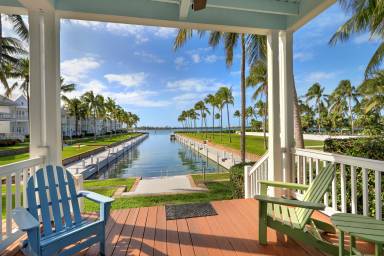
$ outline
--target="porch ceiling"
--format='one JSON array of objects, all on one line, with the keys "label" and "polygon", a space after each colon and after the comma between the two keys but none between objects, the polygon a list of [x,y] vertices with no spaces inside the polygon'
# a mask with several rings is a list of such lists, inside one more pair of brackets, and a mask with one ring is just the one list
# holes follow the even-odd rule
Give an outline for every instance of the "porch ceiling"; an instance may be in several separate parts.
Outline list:
[{"label": "porch ceiling", "polygon": [[27,8],[42,9],[55,9],[62,18],[91,20],[126,23],[161,26],[182,27],[201,29],[210,29],[250,33],[259,33],[264,34],[269,29],[284,30],[296,30],[332,4],[337,0],[235,0],[208,0],[206,9],[196,12],[191,9],[192,0],[111,0],[107,1],[103,0],[0,0],[0,11],[4,12],[25,13]]}]

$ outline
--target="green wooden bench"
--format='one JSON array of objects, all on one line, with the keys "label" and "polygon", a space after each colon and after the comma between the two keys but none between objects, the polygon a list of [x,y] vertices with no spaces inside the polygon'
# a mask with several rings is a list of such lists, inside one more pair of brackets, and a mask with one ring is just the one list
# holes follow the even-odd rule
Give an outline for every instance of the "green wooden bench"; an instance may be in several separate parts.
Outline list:
[{"label": "green wooden bench", "polygon": [[[335,173],[333,165],[329,164],[320,171],[320,172],[309,186],[300,184],[268,181],[259,181],[261,186],[261,195],[254,196],[259,202],[259,243],[263,245],[267,245],[267,226],[289,236],[295,240],[299,241],[332,255],[338,255],[338,247],[324,240],[321,235],[322,232],[336,233],[335,227],[327,223],[311,218],[312,214],[315,210],[325,210],[325,205],[321,203],[334,178]],[[302,201],[282,198],[270,197],[266,195],[268,187],[275,187],[301,190],[305,191]]]},{"label": "green wooden bench", "polygon": [[336,214],[331,217],[332,222],[340,232],[339,233],[339,242],[340,256],[346,255],[344,248],[344,232],[349,233],[350,237],[350,255],[364,255],[356,249],[356,238],[375,244],[375,256],[383,255],[384,233],[384,221],[380,221],[373,218],[360,215],[351,214],[345,213],[339,213],[341,214]]}]

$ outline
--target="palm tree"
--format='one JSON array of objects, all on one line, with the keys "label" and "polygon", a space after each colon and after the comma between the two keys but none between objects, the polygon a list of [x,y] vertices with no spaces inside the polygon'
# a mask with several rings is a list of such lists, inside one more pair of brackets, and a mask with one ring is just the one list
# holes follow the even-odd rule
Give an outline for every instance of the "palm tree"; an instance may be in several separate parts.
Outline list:
[{"label": "palm tree", "polygon": [[61,96],[61,100],[65,101],[69,99],[63,94],[74,91],[76,89],[76,85],[73,83],[66,84],[63,77],[60,77],[60,86]]},{"label": "palm tree", "polygon": [[227,119],[229,131],[229,139],[230,143],[232,142],[231,137],[231,130],[229,114],[229,104],[234,104],[234,98],[232,94],[232,89],[227,87],[220,87],[217,93],[219,96],[220,94],[219,98],[222,99],[223,105],[227,106],[226,107],[227,113]]},{"label": "palm tree", "polygon": [[[3,37],[2,30],[2,15],[0,12],[0,81],[4,86],[6,91],[10,89],[7,80],[7,71],[9,71],[11,67],[17,65],[19,58],[25,56],[27,52],[24,47],[22,42],[19,39],[10,37]],[[21,40],[26,41],[28,40],[29,35],[27,27],[25,23],[20,15],[8,15],[4,16],[12,23],[14,30]]]},{"label": "palm tree", "polygon": [[79,121],[82,117],[84,112],[84,105],[82,101],[76,98],[75,98],[67,100],[66,103],[66,108],[68,112],[69,115],[74,117],[75,119],[75,132],[76,136],[79,135],[78,129],[79,127]]},{"label": "palm tree", "polygon": [[341,80],[338,86],[331,95],[330,99],[332,103],[331,108],[331,110],[339,110],[334,112],[342,113],[344,109],[343,106],[347,106],[348,110],[348,115],[350,120],[351,132],[353,136],[354,130],[353,104],[354,105],[359,102],[358,98],[360,95],[357,91],[355,87],[350,84],[352,83],[348,80]]},{"label": "palm tree", "polygon": [[324,100],[324,99],[328,96],[324,94],[324,87],[322,87],[319,83],[315,83],[309,88],[305,96],[307,100],[307,102],[314,100],[316,107],[317,112],[319,116],[318,123],[318,132],[321,133],[321,111]]},{"label": "palm tree", "polygon": [[268,143],[266,134],[267,128],[267,106],[266,108],[267,103],[262,101],[261,99],[256,102],[255,107],[257,110],[256,112],[258,115],[263,117],[263,132],[264,144],[264,148],[267,149],[268,147]]},{"label": "palm tree", "polygon": [[384,34],[383,27],[384,13],[383,2],[378,0],[371,1],[363,0],[339,0],[340,5],[346,12],[351,14],[351,17],[341,26],[338,29],[332,37],[329,43],[333,45],[340,41],[346,41],[354,34],[369,32],[371,38],[375,38],[379,37],[381,42],[367,65],[365,72],[366,77],[367,77],[379,68],[384,58]]},{"label": "palm tree", "polygon": [[207,109],[203,101],[198,101],[194,106],[194,108],[196,111],[200,111],[201,121],[201,132],[203,129],[203,125],[204,121],[203,114]]},{"label": "palm tree", "polygon": [[239,110],[236,110],[234,113],[234,117],[238,118],[239,120],[239,128],[240,126],[241,118],[241,114]]},{"label": "palm tree", "polygon": [[217,106],[217,100],[215,96],[215,95],[209,94],[204,100],[206,104],[210,104],[212,108],[212,137],[214,140],[215,120],[215,109]]},{"label": "palm tree", "polygon": [[100,95],[96,95],[92,92],[94,91],[88,91],[81,96],[82,99],[85,103],[89,110],[92,113],[93,119],[94,137],[95,141],[97,137],[96,124],[96,119],[99,114],[103,112],[104,108],[104,98]]},{"label": "palm tree", "polygon": [[249,118],[253,117],[255,115],[255,111],[253,107],[251,106],[249,106],[246,110],[247,122],[247,126],[249,126]]},{"label": "palm tree", "polygon": [[384,109],[384,70],[380,70],[375,72],[358,87],[358,92],[364,95],[364,101],[362,102],[365,113],[369,112],[374,111],[380,114]]},{"label": "palm tree", "polygon": [[116,129],[116,112],[117,106],[115,100],[109,97],[106,99],[105,106],[105,110],[106,108],[108,118],[110,122],[110,127],[111,133],[112,135],[112,128],[113,120],[115,123],[115,131]]},{"label": "palm tree", "polygon": [[224,100],[221,94],[219,94],[219,90],[217,93],[216,91],[215,97],[217,101],[217,107],[220,112],[220,141],[222,142],[223,123],[222,121],[223,117],[223,110],[224,104],[225,106]]}]

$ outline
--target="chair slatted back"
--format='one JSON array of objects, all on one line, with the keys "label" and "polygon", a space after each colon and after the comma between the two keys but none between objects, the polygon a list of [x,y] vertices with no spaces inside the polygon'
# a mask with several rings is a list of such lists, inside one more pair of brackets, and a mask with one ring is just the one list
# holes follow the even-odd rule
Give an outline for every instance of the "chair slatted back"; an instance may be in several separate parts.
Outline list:
[{"label": "chair slatted back", "polygon": [[[306,192],[305,192],[303,197],[303,201],[316,203],[320,203],[324,197],[324,196],[331,184],[335,176],[334,166],[333,164],[329,164],[323,168],[310,185]],[[312,209],[299,208],[294,210],[296,210],[296,214],[301,228],[303,228],[308,221],[312,214],[314,210]]]},{"label": "chair slatted back", "polygon": [[82,220],[74,180],[72,174],[60,166],[47,165],[47,166],[36,171],[35,175],[30,177],[27,183],[28,211],[38,220],[40,211],[43,227],[43,231],[42,236],[46,236],[56,232],[59,232],[74,225],[80,224]]}]

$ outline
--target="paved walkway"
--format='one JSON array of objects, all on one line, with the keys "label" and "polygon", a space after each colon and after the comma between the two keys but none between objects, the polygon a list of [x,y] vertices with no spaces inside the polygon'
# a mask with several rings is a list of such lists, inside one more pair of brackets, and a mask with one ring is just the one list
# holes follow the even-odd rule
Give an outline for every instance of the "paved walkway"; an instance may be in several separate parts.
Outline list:
[{"label": "paved walkway", "polygon": [[164,177],[148,178],[142,179],[138,184],[134,192],[125,192],[120,195],[122,196],[133,196],[142,195],[165,194],[186,193],[207,191],[206,188],[197,187],[191,184],[190,178],[186,175],[182,175],[178,176]]}]

